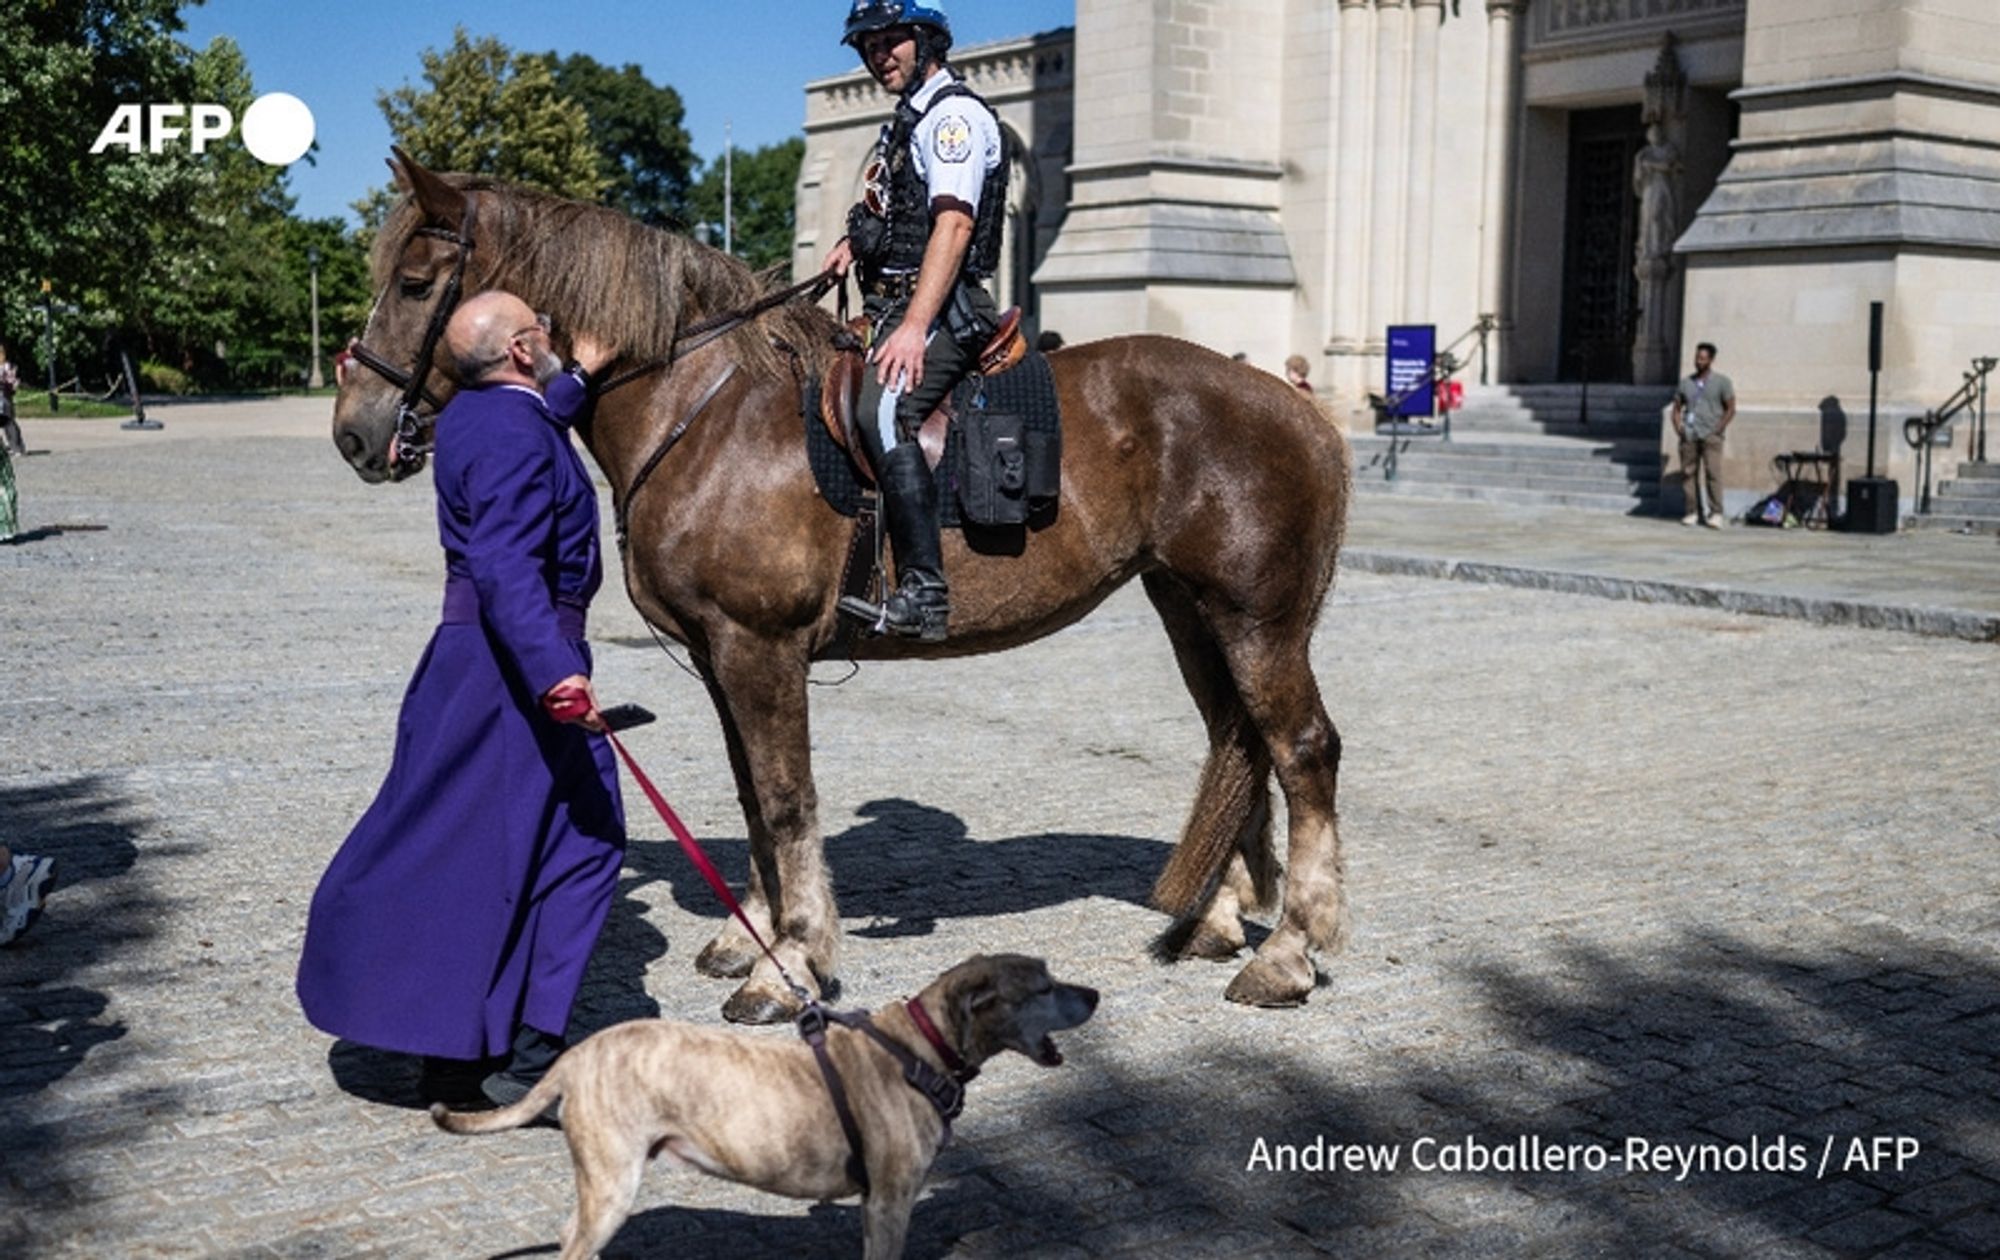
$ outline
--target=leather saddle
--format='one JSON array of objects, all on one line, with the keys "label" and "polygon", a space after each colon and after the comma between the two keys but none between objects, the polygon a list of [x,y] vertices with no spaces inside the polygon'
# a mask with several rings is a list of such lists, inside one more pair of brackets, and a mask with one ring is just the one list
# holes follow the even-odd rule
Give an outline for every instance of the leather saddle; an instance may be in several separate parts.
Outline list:
[{"label": "leather saddle", "polygon": [[[832,357],[824,373],[820,395],[820,419],[836,445],[846,452],[864,484],[873,485],[872,471],[855,431],[857,406],[867,368],[866,356],[861,347],[866,330],[866,316],[851,321],[841,349]],[[976,371],[983,377],[992,378],[1019,364],[1026,356],[1027,345],[1021,330],[1022,312],[1017,306],[1004,312],[988,345],[979,353]],[[934,470],[942,458],[954,408],[949,393],[920,428],[918,439],[929,467]]]}]

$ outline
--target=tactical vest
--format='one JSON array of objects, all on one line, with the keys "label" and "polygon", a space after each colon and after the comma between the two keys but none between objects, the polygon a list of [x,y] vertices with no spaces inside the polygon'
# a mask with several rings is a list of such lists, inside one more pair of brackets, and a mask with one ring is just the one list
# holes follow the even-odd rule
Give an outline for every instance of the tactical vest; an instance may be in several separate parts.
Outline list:
[{"label": "tactical vest", "polygon": [[[913,108],[906,97],[899,101],[882,156],[887,176],[886,216],[876,217],[862,203],[850,215],[850,240],[857,258],[876,271],[913,272],[921,267],[932,229],[928,189],[913,160],[911,148],[916,127],[924,115]],[[972,239],[960,272],[977,280],[991,275],[998,269],[1004,224],[1006,194],[1011,156],[1006,131],[1001,130],[1002,148],[1000,163],[984,176]],[[984,100],[962,83],[953,82],[936,92],[925,112],[949,97],[966,96],[985,106]]]}]

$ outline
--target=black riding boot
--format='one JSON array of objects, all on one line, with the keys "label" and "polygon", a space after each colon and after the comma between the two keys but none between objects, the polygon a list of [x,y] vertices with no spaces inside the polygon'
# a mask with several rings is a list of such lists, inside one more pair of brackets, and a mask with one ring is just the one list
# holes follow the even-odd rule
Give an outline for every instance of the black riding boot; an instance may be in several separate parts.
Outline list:
[{"label": "black riding boot", "polygon": [[852,596],[840,600],[841,611],[872,623],[878,631],[941,642],[947,635],[948,589],[942,572],[941,537],[936,483],[917,442],[904,442],[885,454],[876,468],[899,584],[880,606]]}]

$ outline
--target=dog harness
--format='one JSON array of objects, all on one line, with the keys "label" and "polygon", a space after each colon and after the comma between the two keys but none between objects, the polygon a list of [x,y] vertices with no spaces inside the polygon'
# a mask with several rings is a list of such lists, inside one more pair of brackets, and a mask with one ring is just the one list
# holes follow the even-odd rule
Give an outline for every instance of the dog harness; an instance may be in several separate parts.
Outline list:
[{"label": "dog harness", "polygon": [[865,1011],[833,1012],[815,1003],[809,1004],[797,1022],[802,1036],[812,1049],[850,1149],[846,1171],[866,1195],[870,1189],[861,1131],[852,1111],[843,1082],[826,1046],[827,1026],[833,1022],[865,1034],[899,1063],[905,1082],[927,1100],[939,1114],[943,1124],[939,1149],[949,1142],[952,1122],[963,1112],[964,1085],[979,1074],[940,1035],[918,998],[910,998],[903,1004],[913,1023],[950,1069],[950,1075],[942,1073],[877,1028]]}]

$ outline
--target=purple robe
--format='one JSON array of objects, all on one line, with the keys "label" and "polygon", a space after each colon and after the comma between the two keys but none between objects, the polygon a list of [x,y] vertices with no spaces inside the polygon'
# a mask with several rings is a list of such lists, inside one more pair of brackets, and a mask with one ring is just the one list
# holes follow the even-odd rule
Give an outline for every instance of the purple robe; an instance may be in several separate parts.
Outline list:
[{"label": "purple robe", "polygon": [[468,1059],[507,1053],[519,1024],[561,1035],[613,897],[626,836],[613,751],[603,737],[545,716],[538,698],[566,676],[591,672],[582,615],[602,578],[596,492],[566,427],[588,400],[580,381],[565,373],[550,384],[547,400],[523,387],[498,386],[459,393],[437,417],[434,466],[439,529],[448,564],[444,615],[404,693],[391,768],[376,798],[331,862],[313,899],[297,981],[300,1004],[316,1028],[359,1043],[394,1051]]}]

